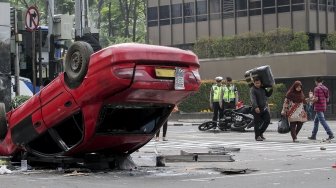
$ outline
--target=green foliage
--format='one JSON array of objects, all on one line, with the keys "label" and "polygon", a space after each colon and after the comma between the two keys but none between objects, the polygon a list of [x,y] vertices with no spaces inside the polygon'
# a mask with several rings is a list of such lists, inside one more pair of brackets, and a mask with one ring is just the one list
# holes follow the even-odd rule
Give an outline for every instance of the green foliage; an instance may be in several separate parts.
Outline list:
[{"label": "green foliage", "polygon": [[22,104],[26,101],[32,97],[29,96],[22,95],[20,96],[16,96],[12,99],[11,104],[12,108],[16,108]]},{"label": "green foliage", "polygon": [[198,56],[200,58],[207,58],[228,57],[254,55],[270,53],[274,53],[291,52],[308,50],[308,36],[303,32],[293,32],[291,29],[280,28],[275,30],[264,33],[249,33],[238,35],[231,37],[200,39],[195,43],[193,50]]},{"label": "green foliage", "polygon": [[332,50],[336,50],[336,32],[334,32],[328,35],[327,36],[325,43],[326,41],[326,49]]},{"label": "green foliage", "polygon": [[100,36],[102,40],[102,46],[106,46],[123,42],[135,42],[144,43],[146,35],[146,19],[145,14],[146,10],[145,6],[146,2],[145,0],[130,0],[126,1],[106,1],[105,0],[100,12],[101,16],[100,29]]},{"label": "green foliage", "polygon": [[[198,112],[205,111],[209,109],[209,94],[211,87],[214,83],[210,81],[203,81],[198,92],[195,94],[191,96],[180,104],[179,103],[179,107],[180,111],[187,112]],[[274,90],[272,95],[269,99],[269,103],[271,104],[271,111],[276,113],[280,113],[281,111],[286,91],[286,88],[284,84],[277,84],[274,86]],[[242,81],[238,82],[233,82],[236,86],[239,93],[239,99],[246,105],[250,105],[250,98],[249,94],[250,88],[246,82]]]}]

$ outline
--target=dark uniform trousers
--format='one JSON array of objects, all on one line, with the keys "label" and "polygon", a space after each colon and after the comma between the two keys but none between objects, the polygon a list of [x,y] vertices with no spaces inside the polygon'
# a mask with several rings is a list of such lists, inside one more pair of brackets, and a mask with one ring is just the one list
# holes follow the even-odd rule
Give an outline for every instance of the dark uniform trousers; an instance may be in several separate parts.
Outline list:
[{"label": "dark uniform trousers", "polygon": [[261,112],[259,114],[257,113],[253,110],[254,122],[255,126],[254,128],[255,134],[255,138],[259,137],[260,136],[265,132],[268,127],[270,123],[270,114],[268,109],[266,108],[262,109],[260,109]]}]

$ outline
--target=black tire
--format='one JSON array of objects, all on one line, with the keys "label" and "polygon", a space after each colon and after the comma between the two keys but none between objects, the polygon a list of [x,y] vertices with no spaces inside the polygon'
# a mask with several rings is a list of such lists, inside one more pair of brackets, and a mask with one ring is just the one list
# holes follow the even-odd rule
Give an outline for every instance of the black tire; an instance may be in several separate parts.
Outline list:
[{"label": "black tire", "polygon": [[8,130],[6,116],[5,104],[4,103],[0,103],[0,139],[4,139],[6,135]]},{"label": "black tire", "polygon": [[211,121],[207,121],[209,122],[202,123],[202,124],[198,126],[198,129],[201,131],[205,131],[213,128],[216,127],[216,123],[218,122]]},{"label": "black tire", "polygon": [[73,83],[81,83],[87,73],[89,63],[91,54],[93,54],[93,50],[91,46],[87,43],[82,41],[77,41],[72,44],[69,49],[66,56],[65,61],[65,72],[67,77],[68,85],[73,85]]}]

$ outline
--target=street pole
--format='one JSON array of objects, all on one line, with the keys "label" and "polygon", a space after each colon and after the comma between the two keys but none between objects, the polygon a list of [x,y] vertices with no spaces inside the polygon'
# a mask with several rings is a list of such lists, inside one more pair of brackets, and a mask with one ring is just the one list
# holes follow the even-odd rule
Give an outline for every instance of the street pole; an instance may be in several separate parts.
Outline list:
[{"label": "street pole", "polygon": [[39,31],[39,84],[41,89],[42,83],[42,59],[43,61],[42,54],[42,31],[40,26]]},{"label": "street pole", "polygon": [[36,57],[35,46],[35,30],[33,30],[32,33],[32,64],[33,80],[33,94],[37,93],[36,92],[36,60],[35,55]]},{"label": "street pole", "polygon": [[19,43],[18,29],[18,25],[17,27],[18,21],[17,16],[17,12],[18,11],[14,10],[14,16],[15,22],[14,26],[15,38],[15,59],[14,68],[15,72],[14,76],[15,80],[15,85],[16,89],[15,91],[15,95],[18,96],[20,95],[20,86],[19,77],[20,73],[19,58],[19,48],[18,41]]}]

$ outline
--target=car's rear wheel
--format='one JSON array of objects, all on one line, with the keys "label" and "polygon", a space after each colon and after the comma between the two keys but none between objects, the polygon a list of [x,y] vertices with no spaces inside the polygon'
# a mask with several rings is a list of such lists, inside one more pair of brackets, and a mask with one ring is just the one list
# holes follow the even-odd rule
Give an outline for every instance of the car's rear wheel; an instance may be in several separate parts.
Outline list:
[{"label": "car's rear wheel", "polygon": [[90,57],[93,52],[93,50],[91,46],[87,43],[82,41],[77,41],[71,45],[67,53],[65,60],[65,71],[67,79],[66,80],[68,86],[78,85],[82,82],[84,78],[87,73]]},{"label": "car's rear wheel", "polygon": [[5,105],[4,103],[0,103],[0,139],[6,138],[5,137],[7,133],[8,128],[7,125],[6,114]]}]

